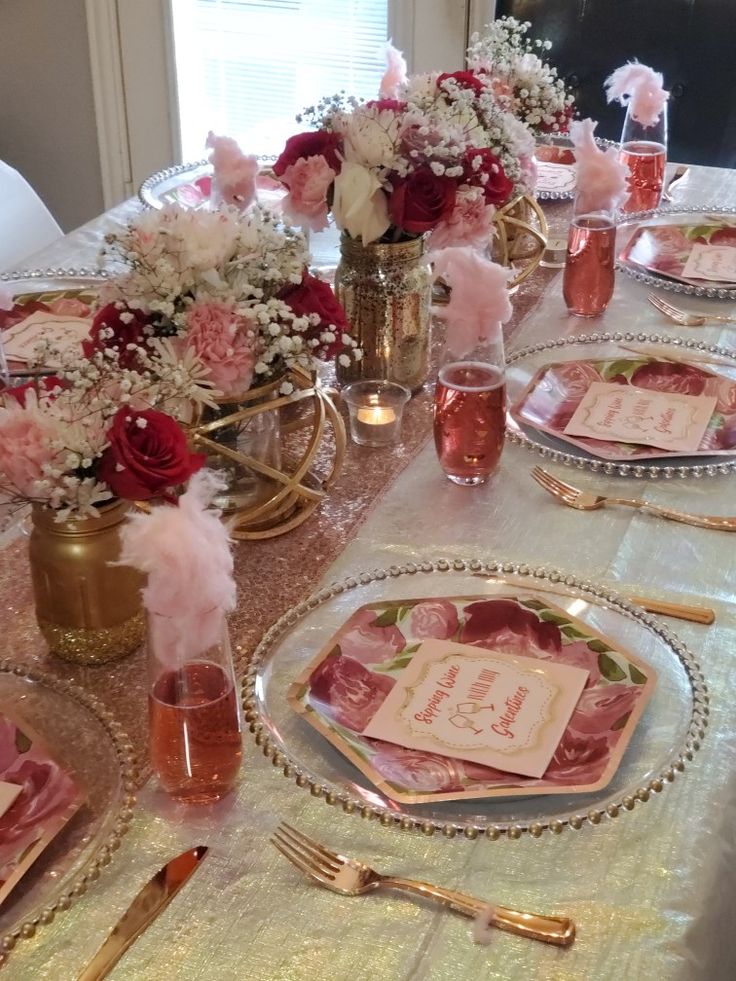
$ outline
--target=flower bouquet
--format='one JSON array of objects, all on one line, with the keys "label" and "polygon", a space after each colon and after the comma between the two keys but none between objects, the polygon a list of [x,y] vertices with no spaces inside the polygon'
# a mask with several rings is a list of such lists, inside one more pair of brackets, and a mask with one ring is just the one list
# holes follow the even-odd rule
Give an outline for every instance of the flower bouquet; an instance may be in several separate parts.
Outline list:
[{"label": "flower bouquet", "polygon": [[501,17],[486,26],[482,34],[476,32],[472,35],[467,57],[468,67],[479,75],[490,79],[499,104],[512,113],[537,135],[566,133],[574,111],[574,98],[566,89],[564,81],[558,77],[557,70],[544,61],[541,55],[552,47],[551,41],[532,40],[528,35],[531,22],[521,22],[512,17]]},{"label": "flower bouquet", "polygon": [[192,405],[210,400],[204,368],[194,357],[182,366],[168,339],[157,339],[146,345],[128,344],[122,359],[111,349],[93,352],[88,359],[39,347],[39,362],[60,364],[56,375],[7,390],[0,397],[0,491],[11,507],[31,503],[33,528],[29,548],[37,622],[52,652],[67,659],[85,663],[103,662],[131,652],[142,642],[144,626],[140,602],[140,580],[135,570],[119,565],[119,530],[130,502],[168,496],[205,462],[202,455],[191,453],[186,433],[175,417],[185,417]]}]

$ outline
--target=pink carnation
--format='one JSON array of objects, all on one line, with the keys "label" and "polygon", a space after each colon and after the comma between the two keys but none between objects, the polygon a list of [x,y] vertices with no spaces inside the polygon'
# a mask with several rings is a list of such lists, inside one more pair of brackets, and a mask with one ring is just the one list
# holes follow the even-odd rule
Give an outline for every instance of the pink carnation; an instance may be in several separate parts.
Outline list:
[{"label": "pink carnation", "polygon": [[31,498],[39,496],[35,483],[44,478],[43,467],[52,463],[55,455],[50,442],[55,438],[55,427],[38,409],[35,393],[28,393],[24,407],[13,399],[0,409],[0,483],[24,497]]},{"label": "pink carnation", "polygon": [[213,189],[218,197],[228,204],[235,205],[244,211],[256,198],[256,179],[259,167],[256,156],[243,154],[235,140],[224,136],[217,136],[210,130],[205,146],[212,149],[210,160],[213,166]]},{"label": "pink carnation", "polygon": [[247,318],[235,312],[231,306],[219,301],[194,302],[187,315],[187,345],[210,371],[210,380],[226,396],[236,395],[247,390],[251,385],[256,357],[255,349],[256,332]]},{"label": "pink carnation", "polygon": [[323,155],[318,155],[298,159],[286,169],[283,176],[284,182],[289,188],[289,193],[283,200],[284,215],[296,224],[308,226],[312,231],[320,231],[328,226],[327,193],[336,176],[335,172],[329,165]]},{"label": "pink carnation", "polygon": [[441,249],[450,246],[472,246],[481,250],[490,244],[495,208],[487,203],[481,187],[461,187],[457,192],[453,209],[449,216],[436,227],[432,233],[430,242],[432,249]]}]

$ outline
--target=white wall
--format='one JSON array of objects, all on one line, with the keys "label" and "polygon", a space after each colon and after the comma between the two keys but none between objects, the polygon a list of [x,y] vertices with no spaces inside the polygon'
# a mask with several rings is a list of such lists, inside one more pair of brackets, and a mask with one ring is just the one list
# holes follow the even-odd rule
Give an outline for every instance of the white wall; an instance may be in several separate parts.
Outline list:
[{"label": "white wall", "polygon": [[65,231],[73,229],[101,212],[103,203],[84,0],[0,0],[0,158],[19,170],[36,189]]}]

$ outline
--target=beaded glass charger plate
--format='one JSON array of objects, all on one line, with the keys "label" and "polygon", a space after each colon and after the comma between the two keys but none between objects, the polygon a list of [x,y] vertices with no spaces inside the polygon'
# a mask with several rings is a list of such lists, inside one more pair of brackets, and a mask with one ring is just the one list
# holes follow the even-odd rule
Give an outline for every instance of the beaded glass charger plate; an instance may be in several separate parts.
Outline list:
[{"label": "beaded glass charger plate", "polygon": [[[507,436],[511,440],[550,461],[602,473],[639,478],[706,477],[736,473],[736,352],[703,342],[658,334],[608,333],[575,336],[537,344],[513,353],[507,358]],[[613,380],[656,390],[696,395],[711,391],[709,386],[720,386],[714,415],[703,447],[691,456],[678,456],[661,449],[653,461],[651,448],[607,443],[597,447],[594,442],[567,436],[561,431],[592,382]]]},{"label": "beaded glass charger plate", "polygon": [[[321,590],[283,615],[266,634],[254,654],[243,683],[245,718],[263,751],[286,775],[327,803],[388,826],[469,837],[514,838],[526,832],[538,837],[546,829],[557,832],[614,817],[645,802],[681,769],[700,745],[707,716],[707,693],[699,667],[687,649],[661,623],[608,590],[553,571],[457,559],[409,565],[364,573]],[[657,673],[657,685],[611,781],[595,792],[451,800],[409,803],[392,800],[293,709],[287,696],[291,685],[354,612],[367,604],[445,596],[507,596],[511,593],[557,607],[621,649],[637,653]],[[441,759],[417,761],[411,754],[399,753],[395,762],[405,783],[428,790],[448,780],[452,764]],[[575,767],[596,750],[595,736],[569,747],[569,762]],[[350,700],[349,684],[341,694]]]},{"label": "beaded glass charger plate", "polygon": [[[563,134],[557,135],[551,134],[538,139],[535,154],[537,173],[534,195],[538,200],[547,201],[573,199],[576,190],[575,157],[573,143],[569,136]],[[595,142],[602,150],[617,144],[598,137]]]},{"label": "beaded glass charger plate", "polygon": [[[64,910],[93,883],[110,862],[131,819],[134,802],[135,758],[125,732],[100,702],[75,685],[46,673],[0,660],[0,713],[6,713],[21,725],[26,724],[51,751],[56,762],[71,775],[83,794],[81,806],[25,873],[0,908],[0,963],[18,940],[30,936]],[[0,838],[7,841],[23,827],[24,820],[37,819],[38,811],[53,801],[54,788],[50,785],[46,795],[44,781],[51,780],[40,765],[30,778],[37,793],[33,799],[33,814],[23,812],[23,794],[9,813],[15,814],[14,825],[0,828]]]},{"label": "beaded glass charger plate", "polygon": [[685,265],[694,245],[726,246],[736,248],[736,209],[695,207],[685,208],[680,206],[629,215],[619,224],[617,234],[617,268],[633,279],[664,290],[714,299],[736,301],[736,282],[701,279],[695,280],[683,276]]},{"label": "beaded glass charger plate", "polygon": [[[145,206],[159,209],[172,202],[191,209],[207,208],[211,207],[211,196],[213,167],[206,159],[197,162],[178,165],[154,173],[143,181],[139,189],[139,198]],[[286,192],[285,187],[271,176],[261,172],[257,179],[257,185],[259,202],[266,207],[275,208]],[[266,168],[275,161],[276,157],[258,156],[261,166]]]}]

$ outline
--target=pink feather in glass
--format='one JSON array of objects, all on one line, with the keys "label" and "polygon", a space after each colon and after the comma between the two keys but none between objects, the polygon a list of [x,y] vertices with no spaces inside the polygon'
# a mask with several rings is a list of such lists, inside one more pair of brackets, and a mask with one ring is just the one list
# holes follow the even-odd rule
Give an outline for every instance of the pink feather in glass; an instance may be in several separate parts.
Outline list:
[{"label": "pink feather in glass", "polygon": [[630,112],[634,119],[643,126],[648,127],[655,125],[658,121],[669,97],[669,92],[663,88],[663,75],[649,67],[634,61],[626,64],[614,71],[605,82],[608,103],[617,99],[622,106],[630,106]]}]

